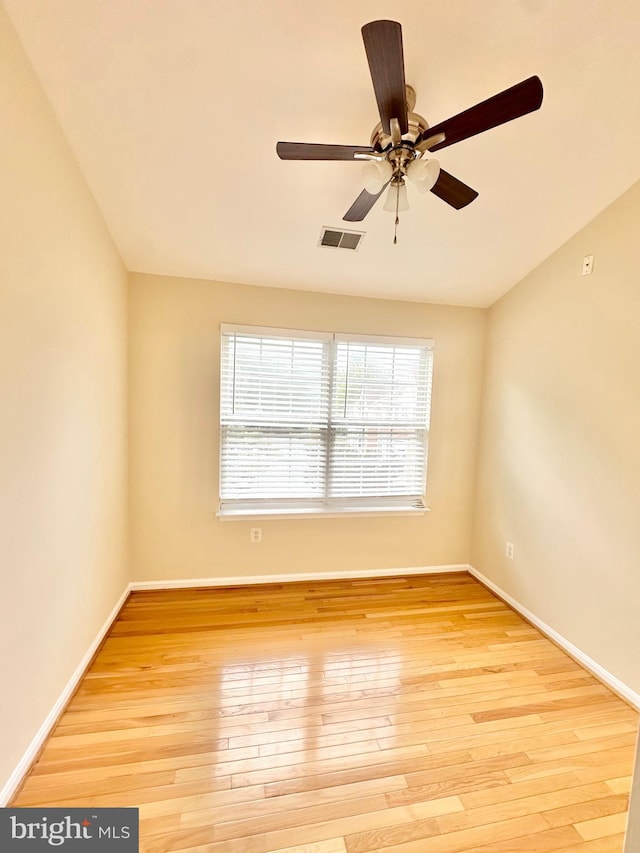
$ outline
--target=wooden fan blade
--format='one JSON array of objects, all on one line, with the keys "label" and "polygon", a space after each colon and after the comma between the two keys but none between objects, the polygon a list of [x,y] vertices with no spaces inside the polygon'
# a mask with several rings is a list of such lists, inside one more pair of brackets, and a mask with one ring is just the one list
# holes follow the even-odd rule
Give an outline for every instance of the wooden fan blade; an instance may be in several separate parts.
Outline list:
[{"label": "wooden fan blade", "polygon": [[394,117],[398,120],[402,135],[408,131],[406,94],[401,24],[387,20],[378,20],[366,24],[361,30],[380,117],[384,132],[390,134],[390,122]]},{"label": "wooden fan blade", "polygon": [[429,129],[424,136],[432,137],[439,133],[445,133],[445,140],[429,148],[433,152],[448,146],[539,109],[543,96],[543,86],[538,76],[533,76]]},{"label": "wooden fan blade", "polygon": [[363,190],[343,217],[344,221],[362,221],[388,186],[390,182],[387,182],[378,194],[372,194],[365,190]]},{"label": "wooden fan blade", "polygon": [[356,146],[321,144],[286,142],[278,142],[276,148],[278,156],[284,160],[354,160],[355,153],[375,154],[374,149],[369,146]]},{"label": "wooden fan blade", "polygon": [[447,203],[456,209],[461,209],[470,203],[478,196],[478,192],[474,190],[441,168],[438,179],[430,191]]}]

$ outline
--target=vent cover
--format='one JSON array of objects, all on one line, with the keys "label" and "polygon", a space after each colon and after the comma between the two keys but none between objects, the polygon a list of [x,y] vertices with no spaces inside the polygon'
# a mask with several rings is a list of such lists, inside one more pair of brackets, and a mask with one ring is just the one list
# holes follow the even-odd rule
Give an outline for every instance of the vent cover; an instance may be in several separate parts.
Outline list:
[{"label": "vent cover", "polygon": [[350,231],[346,231],[342,229],[323,227],[321,233],[318,245],[322,247],[346,249],[354,251],[358,249],[361,242],[366,232]]}]

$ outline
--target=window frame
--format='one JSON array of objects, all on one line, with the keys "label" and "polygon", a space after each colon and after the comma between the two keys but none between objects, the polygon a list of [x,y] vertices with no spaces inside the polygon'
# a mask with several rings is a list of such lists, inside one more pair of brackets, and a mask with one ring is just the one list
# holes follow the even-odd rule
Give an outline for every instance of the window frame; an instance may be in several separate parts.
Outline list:
[{"label": "window frame", "polygon": [[[222,520],[260,519],[327,518],[373,516],[412,516],[423,515],[430,510],[425,504],[427,483],[433,367],[434,339],[425,338],[356,334],[224,323],[220,325],[219,416],[219,492],[216,516]],[[266,498],[222,498],[223,434],[229,425],[223,423],[223,359],[224,337],[233,334],[301,340],[307,339],[321,341],[328,353],[329,386],[327,407],[325,477],[327,482],[331,468],[332,435],[341,429],[332,419],[336,351],[339,344],[350,343],[377,344],[400,347],[419,347],[425,360],[425,379],[426,418],[423,426],[406,428],[410,431],[425,433],[422,443],[424,462],[421,494],[366,497],[352,496],[344,498],[328,497],[326,489],[324,498],[302,498],[288,499]],[[380,428],[380,422],[373,421],[371,426]]]}]

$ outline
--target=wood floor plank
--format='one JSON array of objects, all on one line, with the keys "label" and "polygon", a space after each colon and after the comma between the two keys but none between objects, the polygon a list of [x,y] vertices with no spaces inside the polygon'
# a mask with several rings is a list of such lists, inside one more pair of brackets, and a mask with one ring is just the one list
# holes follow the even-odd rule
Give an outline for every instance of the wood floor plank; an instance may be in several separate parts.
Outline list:
[{"label": "wood floor plank", "polygon": [[249,835],[245,834],[240,842],[238,837],[229,836],[227,829],[209,825],[182,830],[173,833],[170,839],[163,835],[149,837],[147,841],[148,853],[170,853],[174,850],[181,850],[184,844],[208,844],[212,853],[235,853],[241,843],[243,853],[266,853],[274,847],[298,844],[305,842],[326,840],[335,836],[347,836],[358,831],[365,823],[371,826],[404,825],[418,821],[433,820],[432,816],[459,811],[462,807],[458,797],[449,797],[412,806],[378,810],[346,817],[339,817],[298,827],[289,826],[269,831],[262,831],[260,825],[256,825],[257,832]]},{"label": "wood floor plank", "polygon": [[459,574],[141,592],[132,594],[14,801],[17,806],[138,806],[142,853],[500,853],[621,853],[639,715],[470,576]]},{"label": "wood floor plank", "polygon": [[575,823],[575,828],[583,839],[588,840],[598,839],[625,832],[627,821],[627,816],[625,810],[618,810],[612,814],[602,815]]},{"label": "wood floor plank", "polygon": [[631,790],[632,780],[632,776],[620,777],[613,779],[607,780],[606,783],[613,793],[624,793],[629,794]]},{"label": "wood floor plank", "polygon": [[336,838],[320,842],[300,845],[296,844],[294,847],[282,848],[278,850],[270,851],[270,853],[346,853],[346,849],[343,838]]},{"label": "wood floor plank", "polygon": [[[514,850],[518,849],[523,839],[548,829],[542,817],[538,815],[524,817],[497,822],[488,825],[444,833],[439,833],[437,821],[433,821],[434,831],[431,835],[427,834],[430,827],[423,825],[418,828],[418,838],[413,838],[415,823],[406,824],[406,839],[388,846],[368,847],[368,850],[377,853],[423,853],[427,850],[431,853],[467,853],[482,845],[490,846],[506,840],[518,840]],[[346,837],[347,853],[356,853],[358,840]],[[370,841],[364,840],[364,845],[385,840],[379,836],[370,835]]]},{"label": "wood floor plank", "polygon": [[622,853],[624,842],[624,833],[617,834],[608,836],[587,842],[581,841],[562,849],[562,853]]},{"label": "wood floor plank", "polygon": [[544,814],[545,819],[552,828],[570,824],[576,825],[613,815],[626,814],[629,800],[628,795],[610,795],[548,810]]},{"label": "wood floor plank", "polygon": [[[552,792],[558,792],[557,803],[566,793],[591,783],[581,780],[576,773],[559,773],[530,780],[510,783],[505,789],[499,792],[490,790],[471,790],[460,795],[465,808],[470,810],[497,803],[533,797],[537,795]],[[605,796],[604,789],[612,793],[611,788],[602,781],[604,787],[598,788]]]},{"label": "wood floor plank", "polygon": [[[362,800],[380,794],[385,796],[406,789],[406,780],[401,776],[396,776],[370,780],[279,797],[266,797],[263,786],[230,789],[224,796],[241,795],[235,800],[222,798],[218,792],[210,794],[166,800],[147,805],[144,810],[145,817],[156,817],[171,813],[181,815],[183,826],[196,825],[203,820],[216,823],[232,819],[241,820],[290,812],[322,804],[326,805],[351,800]],[[227,806],[241,802],[243,806],[230,810]],[[245,792],[255,792],[250,798]],[[191,813],[198,812],[198,816]]]},{"label": "wood floor plank", "polygon": [[485,844],[473,848],[473,853],[551,853],[555,851],[562,853],[566,851],[569,846],[581,841],[580,837],[574,827],[569,826],[540,832],[536,832],[528,836],[500,841],[494,841],[489,844]]}]

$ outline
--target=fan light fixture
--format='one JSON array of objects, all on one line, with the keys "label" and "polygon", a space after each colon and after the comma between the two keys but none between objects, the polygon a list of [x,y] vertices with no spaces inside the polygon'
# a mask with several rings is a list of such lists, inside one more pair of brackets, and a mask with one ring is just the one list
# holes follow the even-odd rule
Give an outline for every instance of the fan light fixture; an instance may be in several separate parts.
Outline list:
[{"label": "fan light fixture", "polygon": [[424,193],[430,191],[437,181],[440,174],[440,166],[438,161],[434,159],[417,159],[409,164],[406,172],[407,176],[417,188],[420,192]]},{"label": "fan light fixture", "polygon": [[389,189],[384,204],[383,209],[388,212],[396,213],[403,212],[409,209],[406,186],[402,180],[395,181],[395,178]]},{"label": "fan light fixture", "polygon": [[373,195],[378,195],[391,178],[393,171],[391,164],[386,160],[371,160],[363,164],[362,171],[362,178],[365,190]]}]

